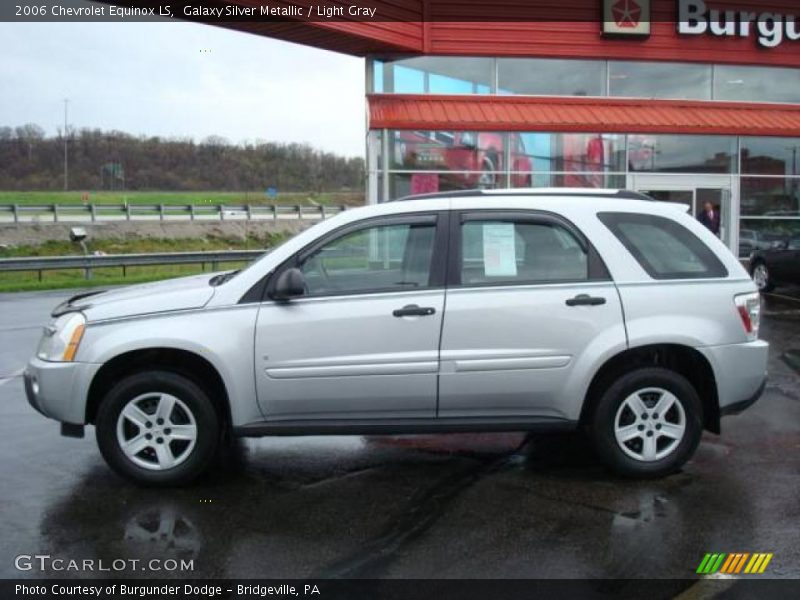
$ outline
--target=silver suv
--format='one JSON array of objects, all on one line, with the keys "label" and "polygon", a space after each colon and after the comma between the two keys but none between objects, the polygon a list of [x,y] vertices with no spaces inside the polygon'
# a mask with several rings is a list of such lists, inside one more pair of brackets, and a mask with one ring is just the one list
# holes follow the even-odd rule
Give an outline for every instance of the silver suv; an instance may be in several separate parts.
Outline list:
[{"label": "silver suv", "polygon": [[757,399],[765,386],[768,344],[758,339],[759,296],[749,275],[723,243],[687,214],[684,207],[617,190],[540,189],[466,192],[419,197],[348,211],[306,230],[239,272],[197,276],[76,296],[58,307],[24,376],[30,403],[43,414],[62,423],[62,434],[83,437],[84,424],[94,424],[99,448],[112,469],[145,484],[178,484],[200,475],[231,436],[404,433],[503,430],[587,430],[603,462],[621,475],[660,477],[679,468],[696,450],[703,428],[719,434],[721,416],[743,410]]}]

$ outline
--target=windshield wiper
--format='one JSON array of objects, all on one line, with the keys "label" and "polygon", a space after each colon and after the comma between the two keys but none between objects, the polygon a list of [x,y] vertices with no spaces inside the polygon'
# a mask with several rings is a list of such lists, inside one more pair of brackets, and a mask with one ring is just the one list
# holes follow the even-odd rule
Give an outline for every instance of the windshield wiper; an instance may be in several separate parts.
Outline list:
[{"label": "windshield wiper", "polygon": [[215,287],[225,283],[231,279],[240,272],[240,269],[214,276],[209,281],[209,285]]}]

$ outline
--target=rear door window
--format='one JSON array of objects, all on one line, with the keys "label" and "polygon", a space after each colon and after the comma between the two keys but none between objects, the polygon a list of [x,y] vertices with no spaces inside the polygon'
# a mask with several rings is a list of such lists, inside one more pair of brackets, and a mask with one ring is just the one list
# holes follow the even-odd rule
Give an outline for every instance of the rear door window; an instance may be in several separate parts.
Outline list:
[{"label": "rear door window", "polygon": [[512,218],[507,220],[486,220],[476,219],[463,222],[461,228],[461,246],[462,250],[460,278],[462,285],[506,285],[511,284],[580,281],[588,280],[588,251],[569,231],[554,223],[522,218],[518,220]]},{"label": "rear door window", "polygon": [[608,227],[648,274],[652,279],[678,279],[715,278],[728,276],[727,270],[711,249],[699,238],[682,225],[666,217],[631,213],[615,213],[607,212],[598,214],[598,218]]}]

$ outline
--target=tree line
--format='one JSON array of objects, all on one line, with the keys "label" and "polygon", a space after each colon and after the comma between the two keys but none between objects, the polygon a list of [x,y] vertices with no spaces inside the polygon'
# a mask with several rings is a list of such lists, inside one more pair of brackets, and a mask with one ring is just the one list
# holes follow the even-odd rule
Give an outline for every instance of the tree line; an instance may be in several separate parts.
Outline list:
[{"label": "tree line", "polygon": [[[136,136],[124,132],[83,129],[69,132],[67,139],[68,152],[69,190],[145,190],[178,191],[223,190],[230,191],[263,190],[273,187],[280,191],[311,191],[322,192],[359,189],[364,183],[365,167],[363,158],[345,157],[315,149],[307,144],[266,142],[234,144],[222,137],[212,136],[198,142],[188,139]],[[64,138],[62,132],[48,137],[43,129],[34,123],[16,127],[0,126],[0,190],[60,190],[64,184]]]}]

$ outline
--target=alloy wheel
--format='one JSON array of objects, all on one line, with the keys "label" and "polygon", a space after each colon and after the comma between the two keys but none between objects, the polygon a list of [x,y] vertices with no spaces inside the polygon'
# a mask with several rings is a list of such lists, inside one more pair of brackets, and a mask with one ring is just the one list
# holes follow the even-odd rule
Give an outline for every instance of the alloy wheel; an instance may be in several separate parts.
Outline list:
[{"label": "alloy wheel", "polygon": [[686,414],[682,403],[674,394],[663,388],[650,387],[636,391],[624,400],[617,411],[614,422],[614,433],[617,444],[624,453],[637,461],[650,462],[661,460],[676,450],[684,436],[686,431]]},{"label": "alloy wheel", "polygon": [[184,462],[190,455],[196,443],[198,430],[195,418],[188,406],[178,398],[170,394],[155,392],[140,395],[129,401],[120,413],[117,420],[117,441],[125,456],[136,465],[151,470],[164,470],[173,468]]}]

